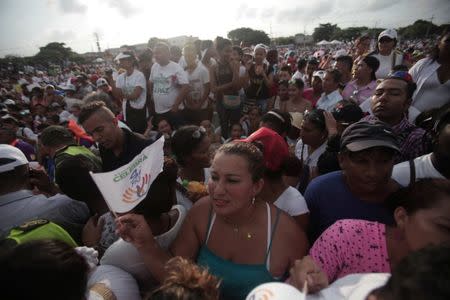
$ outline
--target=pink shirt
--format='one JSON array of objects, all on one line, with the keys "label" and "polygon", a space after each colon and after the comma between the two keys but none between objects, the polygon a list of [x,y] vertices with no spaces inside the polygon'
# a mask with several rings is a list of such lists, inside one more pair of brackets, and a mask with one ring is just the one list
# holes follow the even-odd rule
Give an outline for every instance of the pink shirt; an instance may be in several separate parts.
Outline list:
[{"label": "pink shirt", "polygon": [[337,279],[349,274],[360,273],[390,273],[390,265],[387,252],[385,232],[385,225],[377,222],[361,220],[345,219],[338,221],[328,228],[316,241],[310,250],[310,254],[312,258],[316,263],[327,275],[330,283]]},{"label": "pink shirt", "polygon": [[347,100],[351,99],[352,98],[359,104],[360,104],[373,95],[375,91],[377,84],[375,80],[372,81],[368,84],[364,86],[360,87],[356,84],[356,80],[355,80],[346,84],[346,85],[342,93],[343,98]]}]

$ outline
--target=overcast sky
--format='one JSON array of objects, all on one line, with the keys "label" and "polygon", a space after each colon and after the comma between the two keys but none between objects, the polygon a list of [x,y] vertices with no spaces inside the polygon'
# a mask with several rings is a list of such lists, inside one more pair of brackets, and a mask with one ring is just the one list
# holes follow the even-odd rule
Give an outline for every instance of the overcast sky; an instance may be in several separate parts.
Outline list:
[{"label": "overcast sky", "polygon": [[384,27],[398,27],[408,25],[420,18],[429,20],[434,16],[433,22],[439,24],[450,23],[450,0],[315,0],[311,1],[297,0],[164,0],[0,0],[0,58],[7,54],[24,55],[34,55],[40,47],[54,41],[64,42],[74,50],[81,53],[96,50],[94,36],[94,31],[99,34],[102,49],[128,44],[145,43],[151,37],[167,38],[182,35],[192,35],[204,39],[212,39],[218,35],[226,36],[227,32],[238,27],[248,27],[263,30],[273,37],[291,35],[305,32],[309,35],[319,23],[336,23],[342,28],[353,26]]}]

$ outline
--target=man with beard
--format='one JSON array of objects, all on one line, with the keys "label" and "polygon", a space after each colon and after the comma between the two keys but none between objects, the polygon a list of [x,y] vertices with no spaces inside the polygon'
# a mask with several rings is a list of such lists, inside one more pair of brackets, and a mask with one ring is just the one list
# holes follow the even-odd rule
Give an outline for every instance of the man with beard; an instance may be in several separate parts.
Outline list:
[{"label": "man with beard", "polygon": [[366,120],[375,119],[386,123],[390,125],[393,132],[397,137],[399,144],[400,153],[395,156],[395,163],[410,160],[427,153],[428,137],[424,130],[410,123],[407,118],[407,114],[416,85],[413,81],[411,75],[404,71],[397,71],[389,76],[378,85],[371,100],[371,109],[374,115],[366,117]]},{"label": "man with beard", "polygon": [[436,135],[434,142],[434,150],[432,153],[426,154],[408,162],[401,163],[394,166],[392,177],[393,179],[403,186],[407,186],[416,181],[422,178],[437,178],[450,179],[450,109],[447,109],[436,123],[434,128]]}]

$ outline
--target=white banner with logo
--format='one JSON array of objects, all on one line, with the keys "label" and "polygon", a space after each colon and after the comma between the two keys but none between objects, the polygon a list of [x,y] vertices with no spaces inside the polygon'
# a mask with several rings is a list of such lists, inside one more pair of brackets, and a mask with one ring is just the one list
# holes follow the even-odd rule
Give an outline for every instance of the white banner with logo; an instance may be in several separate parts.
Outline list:
[{"label": "white banner with logo", "polygon": [[163,171],[164,157],[163,151],[164,141],[163,135],[162,137],[146,148],[129,163],[113,171],[102,173],[90,173],[93,179],[103,196],[109,207],[113,212],[124,213],[131,210],[145,198],[150,187],[154,180]]}]

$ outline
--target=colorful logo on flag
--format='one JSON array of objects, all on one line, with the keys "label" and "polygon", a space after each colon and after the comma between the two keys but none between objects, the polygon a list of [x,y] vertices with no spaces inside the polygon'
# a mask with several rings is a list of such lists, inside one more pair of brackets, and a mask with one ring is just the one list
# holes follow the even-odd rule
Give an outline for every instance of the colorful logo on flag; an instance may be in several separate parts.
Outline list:
[{"label": "colorful logo on flag", "polygon": [[147,173],[140,177],[142,171],[136,169],[131,173],[130,179],[131,187],[128,187],[123,194],[122,201],[128,203],[132,203],[139,200],[143,195],[144,197],[147,191],[147,186],[150,184],[151,174]]}]

